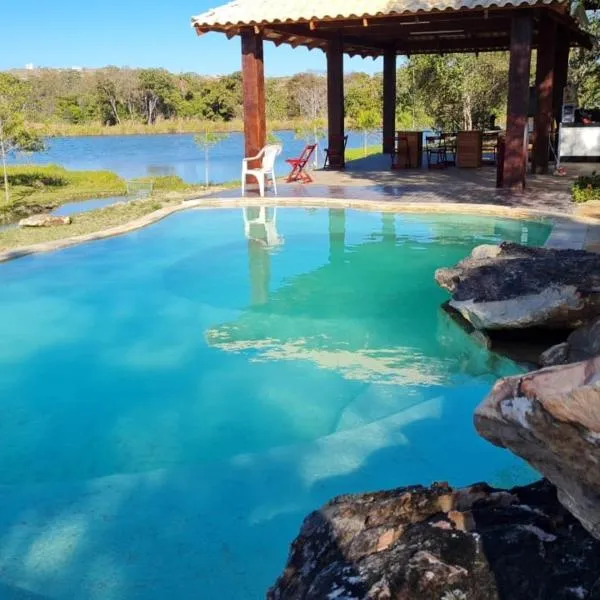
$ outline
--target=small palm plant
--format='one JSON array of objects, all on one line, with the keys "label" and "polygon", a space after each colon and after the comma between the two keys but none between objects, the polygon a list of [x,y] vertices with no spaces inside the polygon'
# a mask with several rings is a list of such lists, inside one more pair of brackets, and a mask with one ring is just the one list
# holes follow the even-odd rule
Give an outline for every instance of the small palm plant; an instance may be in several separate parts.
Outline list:
[{"label": "small palm plant", "polygon": [[204,150],[205,178],[205,186],[209,187],[210,182],[209,173],[209,151],[212,146],[227,138],[227,134],[212,132],[207,129],[203,133],[195,135],[194,140],[196,144]]}]

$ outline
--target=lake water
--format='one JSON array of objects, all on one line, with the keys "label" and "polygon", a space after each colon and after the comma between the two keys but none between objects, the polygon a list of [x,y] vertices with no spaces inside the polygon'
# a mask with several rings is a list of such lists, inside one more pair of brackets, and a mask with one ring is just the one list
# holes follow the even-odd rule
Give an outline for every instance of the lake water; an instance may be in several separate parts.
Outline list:
[{"label": "lake water", "polygon": [[[45,152],[26,155],[20,155],[11,159],[12,163],[58,164],[68,169],[85,170],[111,170],[126,179],[149,176],[176,175],[190,183],[203,183],[205,179],[204,150],[195,144],[193,134],[167,134],[163,135],[148,135],[50,138]],[[242,133],[232,133],[209,149],[209,176],[212,183],[223,183],[240,179],[241,163],[244,153],[244,141]],[[297,139],[292,131],[277,132],[278,139],[284,146],[276,167],[277,175],[285,175],[289,170],[284,159],[299,156],[306,144],[306,140]],[[364,141],[361,134],[349,133],[348,148],[360,147]],[[369,143],[378,143],[378,136],[374,135]],[[320,146],[325,147],[327,142],[323,139]],[[321,148],[319,165],[323,161]]]},{"label": "lake water", "polygon": [[517,457],[484,441],[474,431],[471,414],[498,376],[521,372],[518,365],[479,346],[439,308],[448,295],[433,282],[434,269],[456,263],[478,244],[510,240],[542,245],[551,228],[544,224],[471,217],[398,215],[339,210],[259,209],[185,211],[131,234],[0,264],[0,598],[40,597],[64,600],[260,599],[279,573],[304,515],[336,495],[441,480],[458,486],[482,480],[501,486],[528,483],[536,474]]}]

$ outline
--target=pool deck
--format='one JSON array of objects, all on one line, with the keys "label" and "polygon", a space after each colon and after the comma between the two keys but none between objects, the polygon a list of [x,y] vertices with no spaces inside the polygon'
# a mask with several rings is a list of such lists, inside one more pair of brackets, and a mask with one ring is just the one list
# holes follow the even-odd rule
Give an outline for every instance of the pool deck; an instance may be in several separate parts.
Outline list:
[{"label": "pool deck", "polygon": [[[495,188],[496,170],[494,165],[473,169],[460,169],[456,168],[391,170],[388,156],[378,154],[346,163],[346,170],[318,170],[310,172],[314,179],[313,184],[279,183],[277,203],[283,204],[316,202],[334,205],[346,201],[349,208],[361,208],[377,210],[405,210],[429,212],[455,211],[506,216],[550,216],[555,222],[555,228],[547,245],[558,248],[584,248],[600,251],[600,221],[576,215],[576,206],[571,200],[570,190],[574,179],[581,174],[589,174],[598,168],[598,164],[564,164],[567,176],[529,174],[525,191],[514,192]],[[215,198],[240,200],[239,189],[231,189],[214,195]],[[257,200],[258,192],[251,186],[245,201]],[[276,200],[271,189],[264,200],[268,205]]]}]

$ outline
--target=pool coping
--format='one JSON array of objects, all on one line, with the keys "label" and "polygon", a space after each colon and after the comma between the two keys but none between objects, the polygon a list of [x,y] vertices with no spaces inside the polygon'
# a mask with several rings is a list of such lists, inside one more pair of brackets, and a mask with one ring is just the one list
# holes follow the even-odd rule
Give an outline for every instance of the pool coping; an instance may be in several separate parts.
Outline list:
[{"label": "pool coping", "polygon": [[183,201],[179,204],[163,208],[124,224],[87,234],[79,235],[0,251],[0,263],[35,254],[58,250],[85,243],[126,234],[143,228],[158,222],[171,215],[184,210],[199,210],[219,208],[244,208],[261,206],[270,207],[333,208],[383,212],[423,214],[460,214],[490,216],[517,219],[528,218],[552,220],[554,227],[545,246],[555,248],[575,248],[580,249],[585,248],[589,225],[600,225],[600,219],[555,211],[547,211],[522,207],[513,207],[491,204],[467,204],[443,202],[433,203],[406,202],[390,200],[386,201],[308,197],[290,197],[240,198],[201,198]]}]

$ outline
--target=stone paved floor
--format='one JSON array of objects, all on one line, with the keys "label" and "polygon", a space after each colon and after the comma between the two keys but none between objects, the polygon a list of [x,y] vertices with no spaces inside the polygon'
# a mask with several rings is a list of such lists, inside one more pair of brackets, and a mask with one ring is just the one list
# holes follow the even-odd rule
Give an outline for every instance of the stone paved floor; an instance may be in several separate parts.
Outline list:
[{"label": "stone paved floor", "polygon": [[[430,203],[454,202],[468,204],[489,204],[511,207],[572,213],[574,207],[570,199],[570,187],[575,176],[582,172],[590,172],[598,167],[593,165],[567,165],[568,177],[549,175],[529,175],[527,188],[522,194],[495,189],[496,170],[494,166],[485,166],[478,169],[460,169],[453,167],[443,170],[425,168],[393,171],[389,168],[389,157],[382,155],[375,155],[348,163],[345,171],[313,171],[315,182],[311,184],[279,184],[279,196],[287,198],[323,198]],[[239,197],[240,193],[238,188],[219,193],[220,197]],[[252,190],[247,195],[257,194]]]}]

